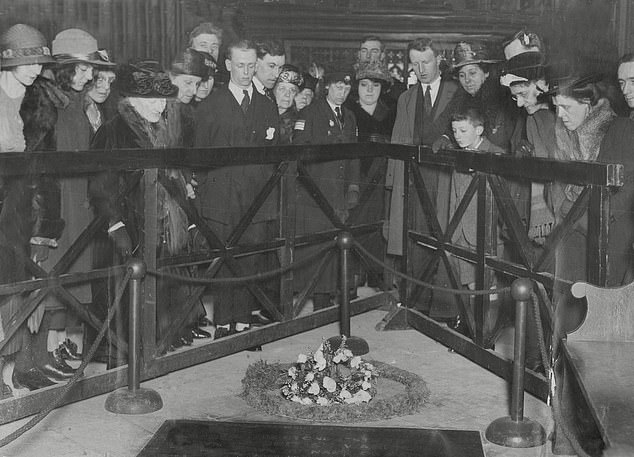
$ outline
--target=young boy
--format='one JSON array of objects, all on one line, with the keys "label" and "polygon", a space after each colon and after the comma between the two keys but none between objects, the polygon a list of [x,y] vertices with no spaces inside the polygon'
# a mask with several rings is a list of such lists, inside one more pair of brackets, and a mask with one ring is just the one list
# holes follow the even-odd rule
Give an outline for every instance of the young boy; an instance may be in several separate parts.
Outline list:
[{"label": "young boy", "polygon": [[[478,110],[472,108],[455,112],[452,118],[452,129],[455,141],[461,149],[467,150],[500,153],[506,153],[503,149],[493,144],[483,135],[484,129],[484,117]],[[454,234],[454,243],[475,250],[477,241],[477,211],[476,196],[474,195],[461,220]],[[453,171],[449,206],[451,216],[455,213],[473,177],[472,174]],[[475,265],[459,259],[455,264],[458,271],[461,283],[471,287],[475,285]],[[498,246],[501,250],[501,242],[498,235]]]}]

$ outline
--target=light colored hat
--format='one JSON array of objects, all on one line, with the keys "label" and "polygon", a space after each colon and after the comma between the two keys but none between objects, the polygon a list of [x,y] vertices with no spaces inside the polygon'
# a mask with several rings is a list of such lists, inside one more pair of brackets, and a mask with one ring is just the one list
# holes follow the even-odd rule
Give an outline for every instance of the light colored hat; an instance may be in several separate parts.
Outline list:
[{"label": "light colored hat", "polygon": [[459,42],[456,46],[453,53],[452,65],[455,70],[470,64],[490,64],[498,62],[497,60],[490,59],[488,51],[484,44],[476,43]]},{"label": "light colored hat", "polygon": [[98,49],[97,40],[90,34],[80,29],[67,29],[58,33],[52,43],[52,53],[58,64],[79,63],[86,63],[99,66],[113,66],[116,64],[111,62],[106,51]]},{"label": "light colored hat", "polygon": [[23,65],[54,63],[50,50],[43,34],[34,28],[24,24],[16,24],[4,32],[0,38],[0,60],[2,68],[8,68]]},{"label": "light colored hat", "polygon": [[520,54],[528,52],[543,52],[542,42],[538,35],[530,31],[522,30],[514,35],[509,41],[503,43],[503,47],[505,58],[507,61]]},{"label": "light colored hat", "polygon": [[304,80],[302,75],[298,68],[290,64],[286,64],[281,67],[280,75],[279,73],[276,84],[280,82],[287,82],[297,86],[299,88],[303,86]]}]

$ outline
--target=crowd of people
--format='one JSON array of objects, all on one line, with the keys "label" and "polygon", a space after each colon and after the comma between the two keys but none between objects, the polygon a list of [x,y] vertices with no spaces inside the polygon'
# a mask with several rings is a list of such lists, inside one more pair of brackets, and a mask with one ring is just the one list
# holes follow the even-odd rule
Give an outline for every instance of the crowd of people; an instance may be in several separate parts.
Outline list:
[{"label": "crowd of people", "polygon": [[[623,163],[628,177],[634,164],[626,149],[634,140],[634,123],[615,114],[604,82],[596,75],[553,70],[537,34],[521,30],[503,45],[504,61],[496,60],[483,42],[459,42],[450,62],[445,62],[442,51],[432,39],[422,36],[408,43],[407,56],[417,81],[408,88],[398,65],[388,69],[384,44],[377,35],[361,38],[356,61],[323,66],[313,63],[305,71],[287,62],[283,43],[271,39],[224,42],[221,28],[204,22],[192,30],[188,45],[167,68],[150,59],[115,64],[90,33],[74,27],[57,33],[50,49],[44,36],[30,25],[16,24],[0,35],[0,152],[147,149],[178,147],[234,147],[371,142],[429,145],[435,151],[448,148],[558,159]],[[53,269],[63,253],[95,216],[104,222],[87,252],[74,259],[74,267],[83,270],[120,264],[140,249],[143,205],[139,171],[102,171],[88,178],[28,176],[3,180],[0,219],[0,283],[29,279],[28,261]],[[403,162],[378,158],[302,164],[300,172],[310,176],[335,213],[328,219],[310,187],[297,186],[295,231],[298,236],[332,228],[332,216],[344,224],[369,186],[375,191],[356,221],[387,220],[383,239],[371,247],[377,257],[403,255],[403,211],[408,210],[412,225],[424,232],[427,220],[417,204],[404,208]],[[223,244],[228,241],[273,172],[272,165],[250,164],[202,170],[161,169],[158,180],[158,256],[171,256],[210,246],[181,205],[187,200]],[[0,309],[3,334],[0,363],[4,388],[16,395],[67,380],[76,372],[66,361],[82,358],[65,331],[78,320],[59,300],[45,298],[21,327],[12,330],[8,324],[30,296],[8,296]],[[193,307],[183,329],[170,328],[180,318],[191,291],[181,283],[161,278],[157,294],[157,337],[171,336],[167,350],[191,344],[194,338],[220,338],[272,321],[249,288],[211,290],[215,312],[209,317],[202,306]],[[509,181],[509,190],[532,241],[539,246],[555,224],[561,223],[580,194],[581,187],[570,184],[527,184]],[[608,285],[617,285],[631,279],[632,186],[627,182],[612,198],[610,221]],[[422,176],[443,229],[470,185],[469,174],[421,167]],[[558,249],[554,274],[560,279],[585,279],[587,219],[582,217]],[[321,264],[310,264],[295,273],[298,286],[312,280],[314,310],[332,305],[338,295],[337,264],[332,257]],[[279,197],[274,189],[241,235],[240,243],[256,243],[274,239],[279,232]],[[71,289],[79,302],[101,321],[106,317],[117,279],[109,278]],[[277,255],[269,251],[225,263],[216,276],[250,275],[279,267]],[[627,104],[634,109],[634,55],[628,53],[619,64],[618,80]],[[454,241],[469,248],[476,245],[476,209],[472,201],[455,233]],[[474,265],[457,260],[460,284],[474,288]],[[279,299],[279,284],[274,280],[260,284],[268,297]],[[120,362],[106,345],[96,356],[113,366]],[[97,330],[85,325],[84,349],[94,341]],[[296,260],[310,256],[319,246],[299,247]],[[411,257],[412,271],[420,271],[425,260],[423,256]],[[177,274],[198,275],[196,268],[178,268]],[[385,170],[383,181],[372,181],[377,169]],[[117,327],[119,336],[127,334],[124,318]],[[503,252],[508,248],[502,235],[497,243]],[[212,320],[215,327],[214,335],[204,329]]]}]

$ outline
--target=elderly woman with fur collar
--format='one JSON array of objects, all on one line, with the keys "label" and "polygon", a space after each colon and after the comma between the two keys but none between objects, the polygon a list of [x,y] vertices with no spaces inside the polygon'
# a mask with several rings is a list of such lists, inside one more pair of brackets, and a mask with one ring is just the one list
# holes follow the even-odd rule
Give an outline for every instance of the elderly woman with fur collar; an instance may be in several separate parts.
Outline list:
[{"label": "elderly woman with fur collar", "polygon": [[[119,90],[122,97],[118,105],[117,115],[98,130],[91,144],[92,149],[108,150],[115,149],[157,149],[180,146],[181,134],[169,125],[174,119],[165,114],[168,103],[178,95],[178,87],[172,84],[169,75],[161,70],[157,62],[144,61],[122,66],[118,73]],[[120,194],[135,176],[136,172],[105,172],[89,182],[89,199],[96,214],[106,216],[109,221],[108,233],[113,243],[117,262],[123,261],[131,255],[134,246],[138,244],[142,218],[140,201],[141,196],[135,193],[120,199],[124,203],[116,204]],[[183,175],[176,170],[162,170],[159,177],[159,233],[162,239],[158,247],[158,255],[172,255],[183,252],[189,240],[187,216],[166,190],[186,195],[187,189]],[[170,321],[169,315],[159,309],[159,335],[170,326],[160,320]],[[176,337],[175,345],[191,343],[191,330],[185,335]],[[102,257],[103,267],[112,262],[112,255]]]}]

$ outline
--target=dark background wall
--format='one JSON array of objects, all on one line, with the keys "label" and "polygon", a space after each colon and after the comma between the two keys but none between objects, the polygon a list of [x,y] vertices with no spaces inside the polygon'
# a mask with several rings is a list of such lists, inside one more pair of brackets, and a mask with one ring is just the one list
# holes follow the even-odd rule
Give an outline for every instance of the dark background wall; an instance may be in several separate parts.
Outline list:
[{"label": "dark background wall", "polygon": [[567,58],[582,66],[591,66],[601,70],[612,69],[619,55],[626,51],[632,37],[632,0],[332,0],[244,0],[240,1],[178,0],[0,0],[0,32],[16,22],[23,22],[37,27],[51,40],[58,31],[71,27],[82,28],[96,36],[101,46],[110,50],[115,61],[121,62],[136,58],[154,58],[165,64],[186,44],[189,31],[197,24],[204,21],[215,21],[225,29],[225,42],[239,35],[273,36],[284,40],[291,62],[304,66],[313,61],[322,62],[352,60],[359,38],[368,34],[379,34],[387,44],[390,63],[403,62],[406,42],[422,34],[432,35],[444,48],[448,56],[455,43],[462,39],[477,39],[489,42],[500,53],[499,44],[503,38],[525,26],[539,31],[545,39],[551,59]]}]

